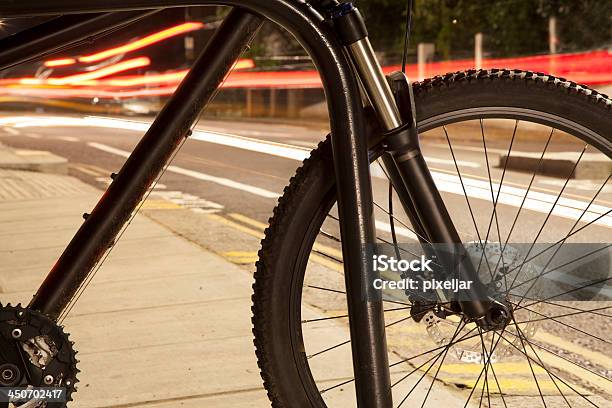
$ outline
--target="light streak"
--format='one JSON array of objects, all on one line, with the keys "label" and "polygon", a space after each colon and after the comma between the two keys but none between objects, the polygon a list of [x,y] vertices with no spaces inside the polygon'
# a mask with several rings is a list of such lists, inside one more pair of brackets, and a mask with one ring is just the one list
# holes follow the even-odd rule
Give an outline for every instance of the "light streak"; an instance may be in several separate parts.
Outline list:
[{"label": "light streak", "polygon": [[44,66],[49,67],[54,67],[71,65],[76,63],[76,59],[72,58],[64,58],[62,59],[48,60],[44,62]]},{"label": "light streak", "polygon": [[19,83],[25,85],[72,85],[89,81],[104,77],[131,69],[144,67],[150,65],[151,60],[147,57],[140,57],[124,61],[93,71],[85,73],[72,75],[63,77],[42,79],[34,78],[24,78],[20,79]]},{"label": "light streak", "polygon": [[117,55],[140,49],[164,40],[168,38],[192,31],[201,29],[205,25],[200,22],[187,22],[158,32],[147,36],[135,41],[130,42],[120,46],[89,55],[83,56],[78,58],[79,62],[89,63],[98,61]]}]

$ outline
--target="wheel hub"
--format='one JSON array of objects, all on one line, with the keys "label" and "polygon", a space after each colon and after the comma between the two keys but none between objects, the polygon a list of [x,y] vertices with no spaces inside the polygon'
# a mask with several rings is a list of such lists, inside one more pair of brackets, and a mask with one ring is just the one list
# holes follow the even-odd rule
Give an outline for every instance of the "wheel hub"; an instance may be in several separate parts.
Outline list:
[{"label": "wheel hub", "polygon": [[[485,356],[482,351],[482,341],[488,342],[487,347],[492,343],[498,341],[501,334],[512,343],[519,342],[518,329],[525,338],[532,338],[537,330],[537,323],[529,321],[537,319],[538,304],[527,309],[513,310],[516,301],[521,298],[521,294],[513,294],[513,288],[519,286],[529,288],[531,280],[537,276],[538,270],[536,266],[529,263],[522,264],[525,256],[519,249],[496,242],[470,242],[465,245],[467,252],[475,265],[479,266],[478,273],[482,283],[488,286],[495,298],[505,302],[498,305],[492,305],[487,315],[482,318],[487,320],[477,324],[466,317],[457,307],[443,308],[439,305],[429,305],[421,312],[419,321],[424,324],[429,337],[439,346],[447,345],[460,324],[464,325],[455,338],[459,339],[471,329],[478,328],[475,337],[472,331],[471,337],[451,347],[460,361],[481,364],[487,360],[494,362],[500,358],[513,355],[516,349],[505,341],[500,341],[492,354]],[[536,297],[541,289],[536,285],[529,290],[530,297]],[[510,305],[509,310],[504,304]],[[482,332],[482,338],[477,335]]]}]

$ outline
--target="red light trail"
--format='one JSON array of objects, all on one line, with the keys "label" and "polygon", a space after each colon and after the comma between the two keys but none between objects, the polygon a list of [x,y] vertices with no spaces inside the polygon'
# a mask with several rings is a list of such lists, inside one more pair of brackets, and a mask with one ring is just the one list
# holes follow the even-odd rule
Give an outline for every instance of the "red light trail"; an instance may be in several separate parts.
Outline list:
[{"label": "red light trail", "polygon": [[94,54],[83,56],[78,58],[79,62],[83,62],[88,63],[95,62],[117,55],[126,53],[147,47],[151,45],[172,37],[203,28],[204,24],[200,22],[188,22],[155,33],[147,36],[135,41],[125,44],[121,46],[105,50]]}]

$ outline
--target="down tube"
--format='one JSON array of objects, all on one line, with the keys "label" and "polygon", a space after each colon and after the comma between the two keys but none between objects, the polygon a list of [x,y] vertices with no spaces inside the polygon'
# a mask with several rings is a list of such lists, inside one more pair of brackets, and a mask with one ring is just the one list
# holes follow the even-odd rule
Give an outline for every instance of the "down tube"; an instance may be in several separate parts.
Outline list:
[{"label": "down tube", "polygon": [[242,9],[233,9],[226,18],[196,62],[132,153],[107,190],[69,244],[44,281],[31,302],[30,307],[57,318],[74,296],[90,271],[112,243],[119,231],[127,221],[149,187],[160,173],[172,154],[185,137],[199,113],[214,93],[236,60],[262,24],[262,19]]},{"label": "down tube", "polygon": [[349,308],[353,358],[358,406],[368,408],[390,408],[392,403],[382,301],[378,296],[363,297],[363,290],[369,287],[370,280],[373,274],[371,262],[365,257],[364,248],[375,241],[371,186],[363,112],[357,81],[342,46],[331,29],[323,20],[319,13],[303,1],[291,0],[90,0],[57,0],[50,2],[43,0],[30,0],[26,5],[20,1],[0,2],[0,15],[5,17],[24,15],[137,10],[168,7],[219,4],[247,8],[263,15],[286,29],[296,37],[309,53],[322,76],[331,121],[334,162],[337,180],[345,272],[349,297]]}]

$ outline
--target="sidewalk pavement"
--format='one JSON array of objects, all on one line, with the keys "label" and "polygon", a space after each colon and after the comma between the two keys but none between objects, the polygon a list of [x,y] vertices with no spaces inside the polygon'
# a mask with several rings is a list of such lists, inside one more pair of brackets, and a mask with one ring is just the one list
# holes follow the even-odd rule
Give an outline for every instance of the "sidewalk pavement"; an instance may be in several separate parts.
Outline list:
[{"label": "sidewalk pavement", "polygon": [[[181,238],[144,216],[137,216],[105,264],[64,323],[79,353],[80,383],[75,398],[77,407],[141,406],[160,407],[263,407],[270,406],[262,388],[253,350],[250,319],[251,276],[237,266]],[[4,303],[27,302],[82,221],[81,214],[90,211],[101,192],[71,177],[12,170],[0,170],[0,300]]]},{"label": "sidewalk pavement", "polygon": [[[178,235],[144,215],[138,214],[63,324],[79,352],[79,382],[73,405],[84,408],[121,407],[187,408],[204,407],[269,407],[256,362],[252,339],[250,317],[252,277],[250,273]],[[2,169],[0,164],[0,303],[27,304],[49,270],[82,222],[81,214],[91,211],[102,192],[69,176],[28,171]],[[350,347],[341,347],[336,354],[318,360],[317,377],[324,387],[351,378]],[[313,350],[321,350],[332,344],[344,343],[348,336],[348,327],[341,323],[323,322],[311,327],[317,335],[308,341]],[[354,407],[354,389],[350,383],[328,397],[327,403],[339,407]],[[459,402],[457,394],[449,390],[439,390],[433,398],[435,403],[453,406]],[[306,319],[325,317],[320,311],[305,306],[301,312]],[[397,379],[405,375],[410,367],[397,366],[392,376]],[[424,381],[414,391],[417,398],[428,392]],[[406,381],[395,390],[406,393],[413,383]]]}]

